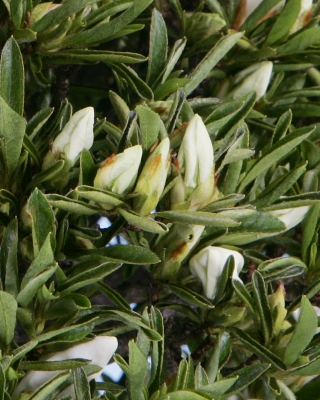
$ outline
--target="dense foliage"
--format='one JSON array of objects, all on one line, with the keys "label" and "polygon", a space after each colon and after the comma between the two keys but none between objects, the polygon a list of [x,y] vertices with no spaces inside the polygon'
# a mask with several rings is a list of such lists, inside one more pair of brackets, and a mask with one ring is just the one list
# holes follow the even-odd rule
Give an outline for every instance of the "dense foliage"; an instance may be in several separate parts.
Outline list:
[{"label": "dense foliage", "polygon": [[[50,2],[35,0],[1,0],[0,5],[0,215],[0,399],[159,400],[246,399],[318,399],[320,387],[320,336],[317,316],[320,286],[319,222],[320,218],[320,122],[320,53],[319,2],[315,0],[69,0]],[[119,341],[114,360],[125,373],[119,382],[114,382],[100,371],[112,356]],[[187,345],[186,359],[181,357],[181,345]]]}]

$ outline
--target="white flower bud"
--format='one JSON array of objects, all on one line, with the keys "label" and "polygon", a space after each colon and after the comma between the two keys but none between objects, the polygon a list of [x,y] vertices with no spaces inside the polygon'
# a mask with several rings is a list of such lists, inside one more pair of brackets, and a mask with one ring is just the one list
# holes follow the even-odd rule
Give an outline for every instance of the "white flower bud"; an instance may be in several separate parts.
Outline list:
[{"label": "white flower bud", "polygon": [[302,221],[309,210],[310,206],[304,206],[300,207],[285,209],[270,211],[268,213],[274,216],[280,220],[285,224],[286,228],[286,230],[290,230],[291,229],[297,225]]},{"label": "white flower bud", "polygon": [[68,161],[69,165],[73,166],[79,157],[81,152],[85,149],[89,150],[92,146],[94,137],[93,133],[94,115],[94,109],[91,107],[87,107],[75,113],[70,119],[63,129],[61,133],[57,136],[52,145],[51,151],[56,159],[64,159]]},{"label": "white flower bud", "polygon": [[200,116],[196,114],[190,121],[181,144],[178,155],[179,166],[184,172],[184,182],[186,186],[194,188],[200,183],[205,182],[210,175],[213,167],[214,158],[213,153],[213,147],[207,130]]},{"label": "white flower bud", "polygon": [[143,168],[139,177],[134,191],[141,195],[133,199],[133,206],[134,210],[142,215],[147,215],[155,209],[158,203],[164,188],[170,163],[170,143],[169,138],[164,138],[156,148],[149,156]]},{"label": "white flower bud", "polygon": [[136,145],[125,150],[121,153],[117,155],[113,154],[107,159],[102,167],[98,171],[94,181],[94,187],[109,190],[121,194],[130,192],[132,189],[136,180],[141,160],[142,152],[142,148],[140,145]]},{"label": "white flower bud", "polygon": [[[196,114],[190,121],[187,128],[178,153],[178,166],[183,178],[179,177],[171,192],[171,203],[173,209],[186,208],[190,210],[195,210],[205,206],[212,200],[214,189],[214,154],[211,140],[207,130],[200,116]],[[185,208],[181,203],[185,202]]]},{"label": "white flower bud", "polygon": [[230,97],[233,99],[237,99],[243,96],[252,91],[255,91],[257,96],[257,100],[261,99],[266,92],[269,84],[272,72],[273,65],[271,61],[265,61],[250,66],[242,71],[236,75],[234,80],[234,84],[238,86],[231,92]]},{"label": "white flower bud", "polygon": [[[92,341],[78,345],[57,353],[50,357],[45,359],[47,361],[59,361],[78,358],[92,360],[92,364],[98,366],[102,369],[106,366],[116,350],[118,345],[117,337],[107,336],[97,336]],[[28,371],[16,388],[14,392],[14,396],[18,395],[22,392],[33,391],[37,390],[39,387],[59,373],[61,371]],[[59,396],[75,396],[74,385],[71,385],[62,392]],[[98,379],[103,371],[99,371],[99,372],[89,376],[89,379]]]},{"label": "white flower bud", "polygon": [[226,262],[230,256],[234,256],[235,266],[232,278],[235,279],[240,280],[238,276],[243,267],[244,263],[243,257],[239,252],[219,247],[207,246],[189,260],[190,272],[202,282],[204,292],[207,298],[212,299],[215,297],[219,284],[219,280]]},{"label": "white flower bud", "polygon": [[310,21],[313,5],[313,0],[301,0],[301,4],[299,14],[294,24],[290,30],[289,34],[293,34],[294,33],[300,29]]}]

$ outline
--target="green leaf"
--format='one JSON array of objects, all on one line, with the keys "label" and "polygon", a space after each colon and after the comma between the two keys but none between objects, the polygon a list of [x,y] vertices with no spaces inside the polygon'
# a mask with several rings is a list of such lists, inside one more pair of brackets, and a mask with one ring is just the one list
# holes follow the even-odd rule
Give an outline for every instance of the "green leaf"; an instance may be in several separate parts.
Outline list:
[{"label": "green leaf", "polygon": [[309,47],[317,43],[320,39],[320,30],[316,27],[310,28],[298,34],[293,38],[285,43],[277,47],[277,54],[285,54],[296,53],[300,52]]},{"label": "green leaf", "polygon": [[165,69],[162,79],[161,83],[164,83],[174,68],[180,57],[186,45],[186,38],[182,38],[184,39],[179,39],[175,42],[169,55],[168,58]]},{"label": "green leaf", "polygon": [[99,189],[89,186],[83,185],[79,185],[75,190],[79,195],[79,196],[84,198],[88,200],[91,200],[97,203],[105,204],[114,207],[124,205],[124,202],[119,198],[120,196],[112,192],[101,189]]},{"label": "green leaf", "polygon": [[217,382],[212,383],[208,385],[199,388],[199,390],[201,390],[210,393],[211,396],[220,396],[227,392],[236,382],[238,380],[238,376],[230,378],[230,377]]},{"label": "green leaf", "polygon": [[48,398],[53,392],[56,389],[61,385],[70,377],[71,373],[69,372],[62,372],[49,380],[33,393],[29,398],[29,400],[47,400]]},{"label": "green leaf", "polygon": [[100,260],[107,261],[140,265],[141,264],[154,264],[160,262],[159,258],[149,249],[141,246],[127,245],[114,245],[98,249],[94,249],[84,250],[79,253],[79,249],[75,252],[69,252],[68,255],[71,259],[78,259],[81,254],[81,260],[90,260],[95,258],[100,261]]},{"label": "green leaf", "polygon": [[64,50],[52,53],[50,57],[42,59],[44,63],[67,64],[82,64],[102,62],[107,63],[122,63],[126,64],[127,63],[131,64],[144,62],[148,59],[141,55],[136,53],[124,52],[119,52],[99,50],[81,50],[74,49],[70,50]]},{"label": "green leaf", "polygon": [[33,340],[32,340],[17,348],[11,352],[12,359],[11,360],[11,364],[20,359],[26,354],[36,347],[38,343],[37,341]]},{"label": "green leaf", "polygon": [[54,233],[55,231],[54,221],[55,221],[54,215],[52,209],[45,196],[36,188],[31,195],[28,202],[28,211],[30,214],[32,222],[32,233],[34,253],[35,257],[37,255],[45,241],[49,233]]},{"label": "green leaf", "polygon": [[251,168],[246,174],[239,187],[240,192],[251,182],[259,175],[269,168],[275,163],[279,161],[281,158],[285,157],[313,132],[314,128],[305,127],[307,128],[301,128],[286,136],[276,143],[265,153],[257,160]]},{"label": "green leaf", "polygon": [[153,100],[153,93],[151,89],[138,75],[133,69],[123,64],[119,64],[109,63],[109,64],[113,71],[117,73],[120,77],[124,79],[131,88],[134,91],[142,98],[146,100]]},{"label": "green leaf", "polygon": [[277,369],[284,371],[286,370],[286,366],[280,358],[279,358],[273,353],[254,339],[248,334],[242,330],[237,328],[232,328],[232,332],[237,339],[247,348],[266,362],[270,363],[272,365]]},{"label": "green leaf", "polygon": [[134,312],[129,313],[118,310],[111,310],[107,312],[108,319],[120,321],[128,325],[134,329],[140,329],[140,327],[150,340],[155,341],[163,340],[162,336],[156,331],[148,326],[142,319],[140,315]]},{"label": "green leaf", "polygon": [[55,272],[57,268],[58,264],[56,264],[43,269],[45,270],[34,277],[28,280],[28,281],[24,287],[19,293],[17,297],[18,303],[25,307],[27,307],[31,301],[36,295],[38,291],[48,280]]},{"label": "green leaf", "polygon": [[28,28],[24,29],[15,29],[13,32],[13,36],[17,43],[27,43],[32,42],[37,40],[37,35],[35,32]]},{"label": "green leaf", "polygon": [[[152,0],[134,0],[131,7],[127,9],[120,15],[105,23],[98,24],[98,25],[90,29],[84,31],[79,34],[75,35],[69,39],[65,41],[65,46],[82,47],[88,47],[102,42],[114,35],[124,28],[134,20],[138,16],[151,4]],[[74,3],[81,3],[78,0],[73,1],[69,0],[68,4],[73,2]],[[82,3],[88,4],[88,1],[82,1]],[[56,18],[55,20],[61,20],[61,18]]]},{"label": "green leaf", "polygon": [[65,164],[65,161],[61,160],[58,160],[51,166],[47,169],[35,175],[32,180],[28,185],[26,190],[29,190],[40,185],[45,182],[50,181],[57,177],[58,174],[62,171]]},{"label": "green leaf", "polygon": [[188,288],[179,285],[173,284],[168,285],[168,286],[172,292],[176,294],[179,297],[187,302],[187,303],[195,305],[201,308],[210,309],[214,308],[214,307],[211,302],[202,296]]},{"label": "green leaf", "polygon": [[82,359],[78,358],[76,359],[69,359],[58,361],[22,361],[19,366],[23,370],[46,371],[56,371],[76,368],[81,367],[85,365],[90,364],[91,360]]},{"label": "green leaf", "polygon": [[117,306],[118,306],[120,310],[127,311],[131,311],[130,305],[127,302],[119,293],[110,287],[106,285],[102,282],[101,282],[97,284],[98,288],[101,292],[103,294]]},{"label": "green leaf", "polygon": [[286,4],[284,9],[276,20],[270,31],[266,41],[266,45],[271,45],[280,40],[284,38],[288,33],[298,17],[300,10],[301,4],[301,0],[289,0]]},{"label": "green leaf", "polygon": [[161,78],[161,75],[164,69],[167,55],[167,51],[168,41],[166,25],[164,20],[160,12],[154,9],[152,13],[150,32],[149,49],[148,66],[146,82],[152,86],[150,87],[154,87],[156,82]]},{"label": "green leaf", "polygon": [[260,363],[256,363],[256,364],[239,369],[234,372],[228,376],[228,378],[237,377],[238,379],[232,387],[228,390],[227,394],[223,398],[229,397],[233,394],[237,394],[240,392],[250,384],[256,381],[258,377],[265,373],[270,367],[270,364]]},{"label": "green leaf", "polygon": [[316,332],[318,324],[318,320],[317,315],[313,307],[309,301],[306,296],[302,296],[301,305],[301,310],[300,314],[299,319],[296,325],[291,338],[289,342],[286,347],[284,358],[285,365],[290,365],[294,363],[302,353],[307,346],[310,342]]},{"label": "green leaf", "polygon": [[250,295],[250,294],[246,288],[243,284],[243,283],[238,280],[237,280],[232,279],[232,284],[238,297],[245,303],[251,316],[255,318],[254,304],[253,300]]},{"label": "green leaf", "polygon": [[81,271],[76,275],[71,277],[66,280],[60,285],[59,290],[65,294],[73,292],[83,287],[94,284],[110,274],[120,268],[121,264],[117,264],[108,262],[95,266],[88,265],[88,268]]},{"label": "green leaf", "polygon": [[176,92],[179,88],[182,88],[191,81],[189,78],[173,78],[168,80],[162,84],[158,86],[154,93],[155,100],[160,100],[168,96],[172,93]]},{"label": "green leaf", "polygon": [[238,41],[244,34],[241,32],[228,35],[219,40],[215,47],[211,50],[205,56],[190,75],[191,82],[185,86],[185,91],[186,95],[188,95],[195,90],[204,79],[206,79],[209,74],[213,68],[228,52]]},{"label": "green leaf", "polygon": [[126,211],[122,209],[119,208],[118,211],[121,216],[130,224],[144,231],[153,233],[157,234],[161,234],[165,233],[168,229],[163,229],[166,228],[163,224],[161,225],[152,219],[153,218],[141,217],[140,215],[133,212]]},{"label": "green leaf", "polygon": [[5,100],[0,96],[0,141],[4,160],[6,169],[5,184],[8,185],[12,174],[18,165],[24,136],[25,132],[26,123],[24,119],[17,113],[13,109],[9,107]]},{"label": "green leaf", "polygon": [[32,29],[39,34],[44,32],[49,29],[53,26],[55,26],[57,21],[62,21],[73,14],[79,11],[85,7],[97,2],[97,0],[69,0],[68,2],[63,4],[63,6],[54,9],[45,14],[42,18],[37,21],[32,25]]},{"label": "green leaf", "polygon": [[0,341],[4,346],[8,346],[14,338],[14,332],[16,323],[17,303],[14,297],[10,294],[4,291],[0,291]]},{"label": "green leaf", "polygon": [[309,209],[308,213],[304,221],[303,226],[303,233],[301,246],[302,260],[307,263],[310,261],[308,258],[310,247],[314,241],[315,236],[317,231],[318,219],[320,211],[320,204],[316,204]]},{"label": "green leaf", "polygon": [[83,323],[76,324],[62,328],[43,333],[37,336],[36,339],[39,343],[42,342],[47,341],[53,338],[58,341],[60,340],[68,342],[73,342],[79,340],[83,338],[92,331],[97,321],[98,317],[94,317],[89,320]]},{"label": "green leaf", "polygon": [[162,212],[157,212],[153,215],[167,219],[171,221],[185,223],[185,224],[202,225],[208,226],[229,227],[234,227],[240,225],[237,221],[231,218],[214,213],[205,212],[199,211],[164,211]]},{"label": "green leaf", "polygon": [[295,183],[300,177],[302,175],[306,172],[307,164],[308,163],[304,163],[281,176],[281,177],[277,179],[267,186],[266,189],[261,192],[257,199],[251,203],[259,209],[268,206],[277,200],[291,188],[292,188]]},{"label": "green leaf", "polygon": [[156,142],[160,130],[161,122],[159,114],[156,113],[150,109],[146,107],[140,105],[136,107],[136,111],[138,115],[139,121],[141,139],[142,145],[144,150],[149,150],[152,145]]},{"label": "green leaf", "polygon": [[53,251],[52,250],[51,241],[52,233],[48,233],[45,241],[37,255],[29,267],[24,276],[21,283],[21,290],[27,285],[30,280],[43,272],[49,267],[53,266],[55,264]]},{"label": "green leaf", "polygon": [[53,108],[46,108],[41,110],[37,113],[28,121],[26,129],[26,133],[29,137],[32,140],[48,120],[52,114],[53,112]]},{"label": "green leaf", "polygon": [[179,390],[162,396],[157,399],[158,400],[169,400],[167,399],[174,400],[196,400],[211,399],[211,395],[210,397],[207,396],[205,392],[201,392],[189,390]]},{"label": "green leaf", "polygon": [[144,400],[143,389],[145,379],[149,368],[149,364],[146,358],[142,352],[133,340],[131,340],[128,345],[129,349],[129,366],[128,385],[128,389],[129,399],[134,400]]},{"label": "green leaf", "polygon": [[155,341],[151,343],[152,347],[151,352],[151,370],[149,383],[148,388],[149,393],[152,393],[158,389],[160,385],[162,374],[165,348],[164,347],[164,323],[162,315],[159,309],[152,307],[150,309],[149,316],[150,326],[156,331],[160,334],[163,339],[156,342]]},{"label": "green leaf", "polygon": [[6,102],[15,112],[21,116],[23,116],[24,104],[24,70],[23,61],[19,46],[12,36],[6,43],[1,53],[0,74],[0,94]]},{"label": "green leaf", "polygon": [[228,359],[230,355],[231,349],[231,342],[229,333],[221,331],[218,335],[213,347],[206,362],[205,370],[207,375],[207,380],[208,380],[207,384],[211,384],[215,382],[218,374],[219,370]]},{"label": "green leaf", "polygon": [[80,201],[74,200],[68,197],[55,194],[48,194],[45,198],[48,204],[61,210],[71,213],[83,215],[91,215],[101,211],[101,209],[87,203]]},{"label": "green leaf", "polygon": [[0,263],[1,275],[3,286],[7,292],[11,293],[14,296],[16,296],[18,292],[19,279],[18,278],[18,261],[17,257],[18,249],[18,222],[17,218],[13,218],[10,222],[7,227],[3,236],[0,251]]},{"label": "green leaf", "polygon": [[272,338],[273,330],[273,324],[271,312],[268,301],[267,294],[264,281],[261,274],[257,271],[254,271],[252,278],[253,290],[253,295],[255,302],[256,307],[258,312],[261,329],[263,333],[266,346],[270,344]]},{"label": "green leaf", "polygon": [[88,381],[85,373],[83,369],[81,367],[73,370],[73,375],[74,383],[76,398],[78,400],[91,400],[90,390]]},{"label": "green leaf", "polygon": [[80,159],[80,167],[79,182],[79,186],[82,185],[89,185],[93,183],[96,173],[96,167],[93,160],[91,153],[87,150],[85,149],[81,152]]}]

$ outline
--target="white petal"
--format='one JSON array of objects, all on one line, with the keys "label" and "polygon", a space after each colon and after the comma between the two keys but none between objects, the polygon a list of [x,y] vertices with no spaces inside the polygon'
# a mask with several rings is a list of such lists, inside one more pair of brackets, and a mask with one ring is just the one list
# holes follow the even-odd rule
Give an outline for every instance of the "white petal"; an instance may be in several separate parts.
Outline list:
[{"label": "white petal", "polygon": [[54,154],[59,153],[63,153],[65,158],[73,164],[76,160],[83,149],[90,149],[92,145],[93,141],[94,108],[90,107],[87,107],[75,113],[70,119],[61,132],[54,141],[52,147],[52,151]]},{"label": "white petal", "polygon": [[[104,336],[97,336],[92,341],[75,346],[61,352],[56,353],[50,357],[45,359],[47,361],[57,361],[78,358],[82,358],[92,360],[92,364],[97,365],[102,368],[107,364],[113,355],[117,348],[118,342],[116,337]],[[23,391],[34,391],[37,389],[48,380],[59,373],[61,371],[29,371],[24,377],[15,389],[14,394],[16,396]],[[73,385],[61,393],[61,396],[74,395],[74,390]],[[90,376],[90,379],[97,379],[101,374],[102,371]]]}]

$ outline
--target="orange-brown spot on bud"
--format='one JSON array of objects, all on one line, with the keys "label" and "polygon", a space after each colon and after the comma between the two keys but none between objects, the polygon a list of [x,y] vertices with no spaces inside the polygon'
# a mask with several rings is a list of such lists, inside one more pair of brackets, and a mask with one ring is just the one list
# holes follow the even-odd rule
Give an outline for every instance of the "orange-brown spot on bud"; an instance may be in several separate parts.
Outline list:
[{"label": "orange-brown spot on bud", "polygon": [[157,170],[161,164],[162,160],[162,156],[163,155],[159,154],[158,155],[154,157],[150,164],[149,171],[149,172],[151,176],[154,175],[157,171]]},{"label": "orange-brown spot on bud", "polygon": [[246,13],[247,0],[242,0],[239,4],[236,11],[236,15],[233,24],[233,29],[238,30],[242,24],[244,20]]},{"label": "orange-brown spot on bud", "polygon": [[170,258],[173,261],[177,259],[179,259],[180,256],[184,254],[185,251],[188,246],[188,243],[186,242],[184,242],[174,250]]},{"label": "orange-brown spot on bud", "polygon": [[103,165],[103,167],[106,167],[114,162],[114,159],[117,157],[115,156],[117,155],[113,154],[109,156],[105,161]]}]

